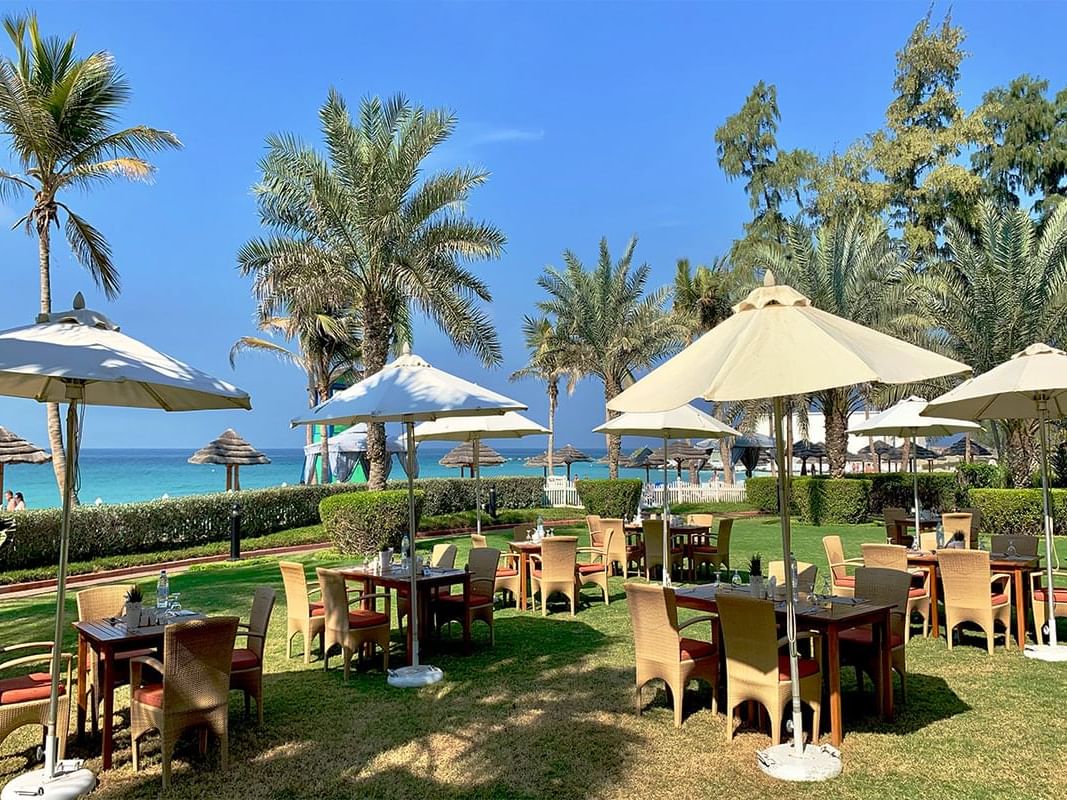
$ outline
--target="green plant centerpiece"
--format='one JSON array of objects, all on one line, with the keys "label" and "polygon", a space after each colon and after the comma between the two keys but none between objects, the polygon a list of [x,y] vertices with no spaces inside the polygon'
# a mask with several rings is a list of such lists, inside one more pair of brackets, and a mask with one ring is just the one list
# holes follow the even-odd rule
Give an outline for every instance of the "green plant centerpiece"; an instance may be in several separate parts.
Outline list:
[{"label": "green plant centerpiece", "polygon": [[761,598],[764,596],[764,584],[762,572],[762,554],[756,553],[749,558],[749,580],[750,592],[754,597]]},{"label": "green plant centerpiece", "polygon": [[126,628],[131,629],[139,627],[141,616],[143,600],[143,593],[140,587],[135,584],[126,592],[125,616]]}]

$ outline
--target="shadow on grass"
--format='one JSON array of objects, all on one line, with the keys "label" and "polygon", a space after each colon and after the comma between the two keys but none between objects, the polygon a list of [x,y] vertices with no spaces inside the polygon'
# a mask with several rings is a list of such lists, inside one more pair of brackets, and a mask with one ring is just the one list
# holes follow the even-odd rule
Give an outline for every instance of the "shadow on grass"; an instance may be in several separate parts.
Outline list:
[{"label": "shadow on grass", "polygon": [[930,725],[944,721],[971,710],[971,706],[964,702],[942,677],[920,673],[909,673],[907,677],[907,693],[905,701],[901,693],[898,678],[894,672],[894,717],[891,722],[878,718],[876,696],[870,680],[865,681],[866,691],[860,692],[853,681],[850,688],[843,679],[843,707],[846,723],[846,731],[860,731],[904,736],[914,733]]}]

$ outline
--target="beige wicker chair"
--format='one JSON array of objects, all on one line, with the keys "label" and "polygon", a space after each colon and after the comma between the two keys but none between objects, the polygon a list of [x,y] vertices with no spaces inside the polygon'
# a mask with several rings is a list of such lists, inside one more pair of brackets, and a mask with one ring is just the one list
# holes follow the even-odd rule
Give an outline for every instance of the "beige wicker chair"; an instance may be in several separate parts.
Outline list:
[{"label": "beige wicker chair", "polygon": [[[891,668],[900,675],[902,700],[906,700],[906,630],[910,627],[909,592],[912,587],[911,577],[907,572],[894,568],[872,567],[861,567],[856,570],[856,597],[877,604],[894,606],[890,619]],[[841,631],[842,660],[855,666],[857,674],[857,683],[862,688],[862,672],[866,671],[874,680],[880,670],[878,653],[873,650],[873,630],[869,625]]]},{"label": "beige wicker chair", "polygon": [[984,551],[957,549],[943,549],[937,553],[939,571],[944,589],[945,627],[949,650],[953,645],[953,631],[962,623],[971,622],[979,626],[986,635],[988,652],[992,655],[994,648],[995,624],[999,622],[1004,629],[1005,645],[1009,644],[1011,611],[1011,576],[1004,574],[990,575],[989,554]]},{"label": "beige wicker chair", "polygon": [[973,549],[976,544],[976,529],[973,525],[973,514],[969,512],[942,513],[942,524],[944,532],[944,539],[947,543],[958,533],[963,533],[964,549]]},{"label": "beige wicker chair", "polygon": [[674,591],[659,585],[626,583],[625,588],[633,631],[636,662],[635,698],[637,714],[643,712],[642,689],[650,681],[658,679],[665,683],[672,701],[675,727],[682,724],[684,691],[690,680],[702,680],[710,684],[712,714],[717,710],[717,697],[719,654],[716,642],[684,637],[682,632],[692,625],[713,619],[713,615],[701,615],[678,625]]},{"label": "beige wicker chair", "polygon": [[547,616],[547,603],[550,596],[556,592],[565,595],[570,603],[571,613],[574,617],[578,600],[579,589],[576,577],[577,565],[577,537],[569,536],[554,536],[543,539],[540,554],[531,554],[532,567],[531,574],[532,590],[535,610],[538,593],[541,595],[541,606],[542,616]]},{"label": "beige wicker chair", "polygon": [[590,541],[591,547],[605,550],[605,562],[608,567],[608,574],[614,574],[616,568],[627,578],[629,560],[627,552],[624,519],[604,518],[599,520],[599,531],[596,540],[591,536]]},{"label": "beige wicker chair", "polygon": [[923,621],[923,637],[928,636],[929,620],[931,609],[930,574],[928,570],[911,570],[908,565],[907,556],[907,548],[901,545],[877,544],[861,544],[864,567],[873,568],[886,568],[908,573],[913,584],[909,590],[906,613],[907,624],[904,628],[905,643],[910,640],[910,622],[913,613],[919,613]]},{"label": "beige wicker chair", "polygon": [[601,516],[590,514],[585,517],[588,533],[589,533],[591,546],[599,548],[602,547],[602,540],[601,535],[602,523]]},{"label": "beige wicker chair", "polygon": [[[1039,570],[1030,573],[1031,604],[1033,611],[1035,626],[1035,637],[1038,643],[1043,643],[1046,638],[1044,631],[1048,618],[1048,593],[1044,586],[1045,571]],[[1053,592],[1054,612],[1057,619],[1067,615],[1067,587],[1057,586],[1054,582]],[[1054,568],[1053,575],[1053,580],[1067,578],[1067,573]],[[1019,537],[1023,538],[1034,538],[1036,543],[1036,537]]]},{"label": "beige wicker chair", "polygon": [[576,573],[579,590],[586,585],[595,585],[601,588],[605,604],[609,604],[610,600],[608,584],[611,551],[613,542],[617,535],[614,525],[600,529],[600,545],[587,548],[577,548],[576,553],[587,553],[590,557],[590,561],[584,562],[576,561]]},{"label": "beige wicker chair", "polygon": [[292,658],[292,641],[298,633],[303,636],[304,656],[304,664],[310,663],[311,640],[318,636],[320,658],[324,652],[324,632],[325,628],[324,607],[322,602],[312,602],[311,596],[320,592],[320,587],[308,588],[303,565],[297,562],[279,561],[286,598],[287,614],[287,658]]},{"label": "beige wicker chair", "polygon": [[[49,671],[53,648],[53,642],[31,642],[0,647],[0,658],[10,659],[0,663],[0,675],[18,670],[20,675],[0,678],[0,742],[16,730],[29,724],[46,728],[48,724],[51,676]],[[61,653],[61,663],[66,664],[66,677],[61,679],[58,707],[58,759],[64,758],[70,718],[70,699],[68,689],[73,690],[72,673],[72,656],[68,653]],[[45,665],[42,672],[24,673],[25,668],[33,665]]]},{"label": "beige wicker chair", "polygon": [[1029,535],[1008,535],[1002,534],[991,536],[990,547],[991,554],[995,556],[1004,556],[1008,554],[1010,548],[1014,548],[1014,554],[1023,557],[1037,558],[1041,537]]},{"label": "beige wicker chair", "polygon": [[512,532],[512,541],[519,542],[528,541],[528,534],[536,525],[528,522],[519,524],[513,527]]},{"label": "beige wicker chair", "polygon": [[[663,520],[644,519],[643,524],[643,542],[646,579],[650,580],[657,569],[662,569],[664,564],[663,547]],[[684,570],[685,553],[684,548],[675,544],[673,540],[669,540],[670,554],[670,571],[673,572],[675,567]]]},{"label": "beige wicker chair", "polygon": [[625,521],[620,518],[602,518],[601,523],[601,531],[611,528],[615,532],[609,542],[608,553],[609,564],[613,568],[617,566],[624,579],[628,579],[631,564],[639,574],[644,560],[644,547],[639,533],[628,533],[625,528]]},{"label": "beige wicker chair", "polygon": [[[182,732],[193,727],[200,727],[200,754],[206,753],[207,734],[212,733],[220,740],[221,768],[225,770],[228,764],[228,700],[232,654],[238,623],[237,617],[218,617],[168,625],[164,633],[163,663],[154,657],[142,656],[130,660],[131,680],[130,727],[134,771],[140,770],[139,741],[148,732],[155,729],[161,736],[162,781],[164,790],[170,785],[172,752]],[[150,666],[162,675],[162,682],[145,684],[142,679],[142,666]]]},{"label": "beige wicker chair", "polygon": [[921,532],[919,538],[920,550],[927,552],[932,552],[938,549],[936,532]]},{"label": "beige wicker chair", "polygon": [[[91,587],[80,591],[76,595],[76,601],[79,621],[94,621],[122,615],[124,611],[126,593],[136,585],[132,583]],[[97,732],[105,688],[103,684],[103,662],[90,651],[88,669],[88,707],[91,711],[91,727],[94,737]],[[125,685],[129,678],[129,660],[135,657],[155,654],[155,648],[138,648],[115,652],[113,665],[114,685]]]},{"label": "beige wicker chair", "polygon": [[908,519],[910,515],[906,512],[904,508],[894,507],[885,507],[883,510],[883,517],[885,526],[887,542],[891,542],[897,544],[902,544],[901,537],[901,530],[896,523],[900,521]]},{"label": "beige wicker chair", "polygon": [[[719,519],[717,532],[714,543],[708,542],[691,544],[689,550],[689,556],[694,578],[698,575],[701,566],[706,565],[712,570],[717,571],[724,565],[729,569],[729,562],[730,544],[733,522],[732,518]],[[708,515],[689,515],[712,517]]]},{"label": "beige wicker chair", "polygon": [[[781,650],[787,643],[787,639],[778,637],[773,601],[758,600],[736,592],[720,592],[716,599],[722,630],[727,672],[726,739],[731,741],[734,731],[734,712],[742,702],[751,701],[761,704],[770,716],[772,744],[779,744],[784,710],[792,695],[788,654],[782,654]],[[799,664],[801,700],[809,705],[813,713],[812,742],[818,742],[822,686],[821,651],[816,632],[799,632],[797,638],[812,640],[814,657],[800,657]]]},{"label": "beige wicker chair", "polygon": [[437,628],[454,621],[472,626],[474,621],[480,619],[488,625],[490,633],[490,645],[495,644],[494,623],[494,599],[500,551],[494,548],[473,548],[468,555],[467,569],[470,574],[470,585],[469,602],[464,605],[464,595],[460,593],[439,595],[434,605],[434,612]]},{"label": "beige wicker chair", "polygon": [[487,538],[484,534],[472,533],[470,534],[471,548],[486,547],[487,545]]},{"label": "beige wicker chair", "polygon": [[250,713],[250,701],[253,697],[256,702],[258,724],[263,725],[263,654],[271,616],[276,600],[275,590],[270,587],[262,586],[257,588],[254,594],[248,624],[239,623],[237,636],[243,636],[246,640],[244,648],[234,648],[232,656],[230,676],[230,690],[241,690],[244,695],[246,716]]},{"label": "beige wicker chair", "polygon": [[710,513],[695,513],[687,515],[686,520],[687,524],[692,525],[705,527],[710,530],[713,528],[715,519],[714,515]]},{"label": "beige wicker chair", "polygon": [[844,597],[854,597],[855,577],[847,573],[848,567],[856,567],[863,564],[863,559],[846,559],[840,537],[836,534],[823,537],[822,542],[827,559],[829,572],[831,580],[831,591],[833,596]]},{"label": "beige wicker chair", "polygon": [[[344,681],[349,681],[350,663],[354,654],[362,658],[365,647],[376,645],[382,649],[383,671],[388,671],[390,640],[391,596],[389,592],[370,593],[347,589],[343,575],[338,571],[321,568],[316,569],[325,606],[325,621],[323,663],[324,670],[329,669],[329,655],[334,646],[340,647],[342,652]],[[352,603],[368,603],[373,604],[368,608],[350,608]],[[380,613],[376,608],[378,599],[384,600],[384,609]]]},{"label": "beige wicker chair", "polygon": [[[817,576],[817,565],[797,560],[798,587],[797,592],[810,594],[814,592]],[[773,577],[780,592],[784,592],[785,582],[785,560],[776,560],[767,563],[766,577],[768,581]]]},{"label": "beige wicker chair", "polygon": [[[519,563],[521,556],[517,553],[501,552],[500,556],[501,564],[497,567],[494,594],[501,593],[506,597],[511,596],[516,603],[522,587],[519,572]],[[473,549],[488,547],[486,536],[478,534],[471,534],[471,544]]]}]

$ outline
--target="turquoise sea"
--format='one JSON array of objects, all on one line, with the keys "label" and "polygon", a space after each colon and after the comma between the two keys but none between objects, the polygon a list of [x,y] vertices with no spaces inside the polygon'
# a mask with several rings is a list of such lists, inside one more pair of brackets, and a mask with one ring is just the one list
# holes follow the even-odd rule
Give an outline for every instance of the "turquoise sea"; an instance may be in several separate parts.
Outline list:
[{"label": "turquoise sea", "polygon": [[[84,503],[93,503],[98,497],[105,503],[121,503],[157,499],[166,494],[172,497],[221,491],[225,488],[225,467],[188,464],[187,460],[193,450],[165,449],[85,449],[81,456],[80,500]],[[22,492],[29,508],[58,506],[59,500],[51,464],[37,465],[8,465],[5,470],[4,488]],[[241,487],[247,489],[299,483],[303,461],[302,449],[264,450],[272,460],[271,464],[241,468]],[[543,469],[526,467],[523,460],[544,451],[538,448],[497,446],[493,447],[509,460],[505,465],[482,468],[483,479],[508,475],[543,476]],[[437,463],[449,447],[426,443],[419,448],[420,477],[459,477],[459,470],[442,467]],[[580,477],[607,477],[607,464],[594,462],[573,464],[572,475]],[[605,455],[602,447],[583,450],[596,460]],[[625,477],[644,477],[644,470],[622,470]],[[391,478],[403,478],[403,472],[394,464]],[[564,470],[557,467],[556,475],[564,475]]]}]

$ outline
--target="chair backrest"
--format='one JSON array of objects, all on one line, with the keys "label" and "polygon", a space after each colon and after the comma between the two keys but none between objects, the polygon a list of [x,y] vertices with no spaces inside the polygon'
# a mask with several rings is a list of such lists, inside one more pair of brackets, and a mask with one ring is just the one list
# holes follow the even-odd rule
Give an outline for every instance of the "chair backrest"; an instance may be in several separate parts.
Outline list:
[{"label": "chair backrest", "polygon": [[733,522],[733,518],[725,518],[719,520],[716,541],[716,547],[721,563],[725,565],[729,568],[730,552],[730,542]]},{"label": "chair backrest", "polygon": [[343,637],[347,636],[349,623],[348,599],[344,577],[339,571],[317,567],[316,572],[321,590],[321,595],[324,606],[325,627],[329,631],[335,632],[336,636]]},{"label": "chair backrest", "polygon": [[601,536],[602,522],[600,515],[590,515],[585,517],[591,545],[593,547],[602,547],[602,538]]},{"label": "chair backrest", "polygon": [[[817,576],[817,566],[808,562],[797,561],[798,583],[797,589],[798,593],[813,593]],[[785,576],[784,559],[768,562],[766,576],[768,580],[773,576],[779,587],[785,587]]]},{"label": "chair backrest", "polygon": [[77,592],[76,597],[78,616],[79,621],[99,620],[121,615],[124,609],[126,593],[135,585],[131,584],[114,584],[87,588]]},{"label": "chair backrest", "polygon": [[294,619],[305,619],[310,617],[310,603],[308,597],[307,581],[303,565],[297,562],[279,561],[279,566],[282,576],[286,599],[288,617]]},{"label": "chair backrest", "polygon": [[919,534],[919,545],[921,550],[931,552],[937,549],[937,536],[936,532],[923,532]]},{"label": "chair backrest", "polygon": [[827,535],[822,538],[824,550],[833,581],[836,583],[839,579],[847,576],[847,570],[844,564],[845,558],[842,543],[839,535]]},{"label": "chair backrest", "polygon": [[664,565],[663,538],[663,520],[645,519],[642,524],[642,534],[644,546],[644,558],[648,569]]},{"label": "chair backrest", "polygon": [[884,507],[882,511],[884,520],[888,523],[889,522],[908,518],[908,514],[904,508],[898,507]]},{"label": "chair backrest", "polygon": [[686,520],[688,524],[706,527],[711,530],[714,523],[714,515],[710,513],[696,513],[687,515]]},{"label": "chair backrest", "polygon": [[271,616],[276,600],[276,593],[274,589],[268,586],[260,586],[255,590],[249,618],[249,632],[254,635],[249,636],[247,642],[247,648],[255,653],[259,659],[259,663],[262,664],[263,652]]},{"label": "chair backrest", "polygon": [[564,581],[571,577],[572,580],[576,569],[578,536],[553,536],[544,538],[541,543],[542,576],[545,581]]},{"label": "chair backrest", "polygon": [[165,628],[164,643],[163,708],[166,715],[207,712],[226,706],[228,701],[232,655],[238,623],[238,617],[214,617],[169,625]]},{"label": "chair backrest", "polygon": [[891,631],[900,638],[900,647],[904,644],[904,632],[907,616],[907,607],[912,577],[909,572],[891,568],[865,566],[857,568],[855,572],[855,597],[880,605],[893,605],[894,609],[891,616]]},{"label": "chair backrest", "polygon": [[973,545],[973,532],[972,528],[973,516],[970,512],[953,512],[942,514],[942,523],[944,531],[944,537],[946,542],[950,540],[958,533],[962,533],[963,537],[964,547],[970,549]]},{"label": "chair backrest", "polygon": [[1039,547],[1039,537],[1030,535],[999,534],[991,536],[991,553],[1002,556],[1008,553],[1009,546],[1014,545],[1015,555],[1030,557],[1037,557]]},{"label": "chair backrest", "polygon": [[680,636],[677,630],[677,614],[674,590],[657,584],[643,584],[628,582],[624,585],[633,630],[636,659],[677,664],[680,656]]},{"label": "chair backrest", "polygon": [[748,683],[763,683],[778,684],[778,635],[773,601],[756,599],[737,592],[724,591],[717,594],[716,601],[722,632],[723,642],[726,658],[728,680],[736,680]]},{"label": "chair backrest", "polygon": [[435,544],[431,552],[430,563],[431,566],[449,569],[454,567],[457,550],[455,544],[445,543]]},{"label": "chair backrest", "polygon": [[535,523],[530,523],[529,522],[519,524],[513,527],[512,534],[512,541],[519,542],[527,540],[527,534],[535,527]]},{"label": "chair backrest", "polygon": [[471,541],[471,546],[475,548],[487,546],[487,540],[486,536],[482,534],[473,533],[470,535]]},{"label": "chair backrest", "polygon": [[497,565],[500,557],[500,550],[493,548],[472,548],[468,555],[467,568],[471,576],[471,590],[481,594],[494,595],[495,585]]},{"label": "chair backrest", "polygon": [[907,549],[902,545],[865,543],[860,546],[865,567],[878,568],[885,568],[906,571],[908,567],[907,560]]},{"label": "chair backrest", "polygon": [[944,590],[945,604],[960,608],[975,609],[989,608],[991,603],[989,553],[984,551],[960,549],[940,549],[937,554],[938,566]]}]

